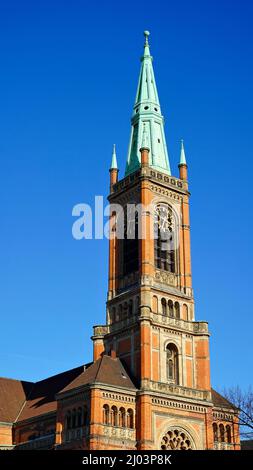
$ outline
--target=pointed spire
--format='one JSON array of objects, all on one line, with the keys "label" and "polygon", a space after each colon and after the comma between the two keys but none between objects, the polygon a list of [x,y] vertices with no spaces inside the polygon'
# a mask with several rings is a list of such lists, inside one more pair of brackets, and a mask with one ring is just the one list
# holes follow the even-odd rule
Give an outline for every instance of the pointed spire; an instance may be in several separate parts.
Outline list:
[{"label": "pointed spire", "polygon": [[179,164],[182,165],[187,165],[186,160],[184,146],[183,138],[181,141],[181,147],[180,162]]},{"label": "pointed spire", "polygon": [[110,169],[118,169],[117,163],[116,152],[116,146],[114,143],[113,146],[112,160]]},{"label": "pointed spire", "polygon": [[141,162],[141,156],[139,150],[142,146],[143,138],[143,126],[145,122],[145,138],[148,143],[149,153],[149,166],[170,175],[170,168],[164,131],[164,120],[161,111],[152,62],[152,57],[150,54],[149,37],[150,33],[144,30],[144,35],[145,39],[143,56],[141,58],[141,68],[131,123],[132,125],[125,176],[126,176],[140,168]]}]

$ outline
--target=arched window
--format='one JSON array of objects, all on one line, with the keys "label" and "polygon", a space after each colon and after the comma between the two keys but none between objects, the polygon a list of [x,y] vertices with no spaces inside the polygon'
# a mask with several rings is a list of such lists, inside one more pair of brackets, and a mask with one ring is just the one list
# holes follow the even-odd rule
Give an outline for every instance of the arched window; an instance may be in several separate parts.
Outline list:
[{"label": "arched window", "polygon": [[179,430],[174,428],[175,429],[171,428],[163,437],[161,443],[161,449],[164,450],[192,450],[193,446],[193,444],[190,436],[184,431]]},{"label": "arched window", "polygon": [[112,415],[111,423],[112,421],[112,426],[118,426],[118,411],[116,406],[112,406],[111,411],[111,417]]},{"label": "arched window", "polygon": [[128,428],[132,428],[134,427],[133,418],[133,411],[132,409],[128,409],[127,412],[127,426]]},{"label": "arched window", "polygon": [[171,208],[166,204],[160,204],[155,207],[154,222],[154,236],[155,258],[155,266],[160,269],[175,273],[175,226],[173,214]]},{"label": "arched window", "polygon": [[123,262],[124,276],[132,273],[138,271],[139,267],[139,250],[138,227],[138,213],[136,210],[134,215],[128,214],[126,209],[124,215],[124,229],[123,252]]},{"label": "arched window", "polygon": [[113,307],[111,313],[111,323],[114,323],[116,320],[116,309],[117,308]]},{"label": "arched window", "polygon": [[66,417],[66,422],[65,420],[66,425],[66,429],[70,429],[71,427],[72,422],[71,421],[71,413],[72,412],[68,411]]},{"label": "arched window", "polygon": [[178,319],[180,319],[180,306],[178,302],[175,302],[175,317]]},{"label": "arched window", "polygon": [[131,299],[129,302],[128,308],[129,316],[132,316],[133,312],[133,302]]},{"label": "arched window", "polygon": [[178,352],[177,347],[173,344],[168,344],[166,349],[167,357],[167,377],[168,381],[178,384],[179,382],[178,358]]},{"label": "arched window", "polygon": [[109,425],[110,423],[110,418],[109,407],[106,403],[103,407],[103,424]]},{"label": "arched window", "polygon": [[213,436],[214,442],[217,442],[218,440],[218,428],[217,423],[213,423]]},{"label": "arched window", "polygon": [[162,310],[162,314],[165,315],[167,314],[167,310],[166,299],[164,298],[161,299]]},{"label": "arched window", "polygon": [[221,424],[220,423],[219,428],[220,442],[225,442],[225,431],[224,426],[225,425]]},{"label": "arched window", "polygon": [[227,443],[231,443],[231,429],[230,425],[226,425],[226,441]]},{"label": "arched window", "polygon": [[82,423],[82,411],[81,407],[79,407],[77,413],[77,427],[81,427]]},{"label": "arched window", "polygon": [[188,306],[185,304],[183,304],[182,315],[183,320],[187,321],[188,319],[189,321],[188,314]]},{"label": "arched window", "polygon": [[119,426],[121,427],[125,427],[126,425],[126,421],[125,423],[126,419],[125,421],[126,416],[125,412],[125,408],[121,407],[119,411]]},{"label": "arched window", "polygon": [[170,300],[168,302],[169,313],[169,317],[172,317],[170,318],[174,317],[174,309],[173,302],[174,301]]},{"label": "arched window", "polygon": [[152,310],[154,313],[158,313],[158,300],[157,296],[153,296],[152,301]]},{"label": "arched window", "polygon": [[75,428],[76,426],[76,421],[77,415],[75,407],[72,412],[72,428]]}]

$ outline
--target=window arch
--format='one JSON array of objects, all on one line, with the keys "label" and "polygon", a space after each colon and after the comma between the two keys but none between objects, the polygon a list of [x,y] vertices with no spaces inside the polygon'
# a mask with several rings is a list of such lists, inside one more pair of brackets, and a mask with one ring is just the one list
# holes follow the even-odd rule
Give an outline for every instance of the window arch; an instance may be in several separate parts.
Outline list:
[{"label": "window arch", "polygon": [[174,317],[174,308],[172,300],[170,300],[168,301],[169,315],[170,317]]},{"label": "window arch", "polygon": [[219,430],[220,440],[221,442],[225,442],[225,432],[224,425],[222,424],[219,425]]},{"label": "window arch", "polygon": [[190,450],[194,449],[192,440],[188,433],[179,429],[175,429],[171,428],[163,437],[161,443],[161,449],[164,450]]},{"label": "window arch", "polygon": [[175,302],[175,317],[178,319],[180,319],[180,307],[179,302]]},{"label": "window arch", "polygon": [[226,441],[227,443],[231,443],[231,427],[230,425],[226,425]]},{"label": "window arch", "polygon": [[121,407],[119,411],[119,426],[121,427],[125,427],[126,425],[126,421],[125,423],[126,419],[125,421],[126,416],[125,412],[125,408]]},{"label": "window arch", "polygon": [[72,425],[71,420],[71,413],[72,412],[68,411],[66,417],[66,422],[65,420],[66,428],[66,429],[70,429],[71,427],[71,423]]},{"label": "window arch", "polygon": [[189,321],[188,312],[188,306],[185,304],[183,304],[182,312],[182,316],[183,320],[187,321],[188,319]]},{"label": "window arch", "polygon": [[167,307],[166,300],[167,299],[163,298],[161,300],[162,309],[162,313],[163,315],[167,315]]},{"label": "window arch", "polygon": [[218,428],[217,423],[213,423],[213,436],[214,442],[217,441],[218,441]]},{"label": "window arch", "polygon": [[117,426],[118,424],[118,410],[116,406],[112,406],[111,411],[111,418],[112,416],[111,422],[113,426]]},{"label": "window arch", "polygon": [[166,356],[167,376],[167,380],[176,384],[179,384],[179,378],[178,357],[178,350],[176,346],[171,343],[167,345],[166,349],[166,353],[167,357]]},{"label": "window arch", "polygon": [[157,205],[155,209],[154,220],[154,237],[155,259],[155,266],[160,269],[175,273],[175,222],[171,207],[164,203],[162,203]]},{"label": "window arch", "polygon": [[128,409],[127,412],[127,423],[126,423],[128,428],[132,428],[134,427],[133,416],[133,411],[132,409]]},{"label": "window arch", "polygon": [[110,423],[110,418],[109,407],[106,403],[103,407],[103,424],[109,425]]},{"label": "window arch", "polygon": [[153,296],[152,301],[152,310],[154,313],[158,313],[158,300],[157,296]]}]

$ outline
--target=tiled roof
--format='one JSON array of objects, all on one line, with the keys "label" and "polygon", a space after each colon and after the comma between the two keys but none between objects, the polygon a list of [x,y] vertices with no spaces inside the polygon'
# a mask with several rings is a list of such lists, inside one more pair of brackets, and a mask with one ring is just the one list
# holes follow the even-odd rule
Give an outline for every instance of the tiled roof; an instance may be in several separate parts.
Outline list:
[{"label": "tiled roof", "polygon": [[34,383],[4,378],[0,378],[0,422],[6,422],[11,423],[15,421],[30,393]]},{"label": "tiled roof", "polygon": [[35,383],[31,393],[18,419],[18,421],[24,420],[44,414],[57,410],[57,404],[55,396],[61,389],[71,382],[78,376],[83,372],[83,366],[81,366],[65,372],[64,372],[41,381]]},{"label": "tiled roof", "polygon": [[224,408],[222,407],[233,409],[237,409],[235,406],[224,397],[216,391],[213,389],[211,389],[212,395],[212,401],[215,407],[219,407]]},{"label": "tiled roof", "polygon": [[111,385],[117,387],[121,387],[133,390],[135,390],[135,386],[124,368],[119,358],[113,358],[104,354],[103,356],[85,370],[77,377],[75,378],[73,382],[67,385],[61,392],[65,392],[91,383],[101,383],[107,385]]}]

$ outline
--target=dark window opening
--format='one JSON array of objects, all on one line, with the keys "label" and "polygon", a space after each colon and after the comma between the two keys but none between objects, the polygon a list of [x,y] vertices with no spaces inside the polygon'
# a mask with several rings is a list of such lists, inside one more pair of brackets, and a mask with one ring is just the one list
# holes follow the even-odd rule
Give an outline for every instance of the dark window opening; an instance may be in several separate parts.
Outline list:
[{"label": "dark window opening", "polygon": [[134,220],[127,221],[127,217],[125,212],[124,236],[123,255],[124,262],[124,266],[123,270],[125,276],[132,273],[138,271],[139,267],[139,251],[138,228],[138,214],[136,211]]}]

